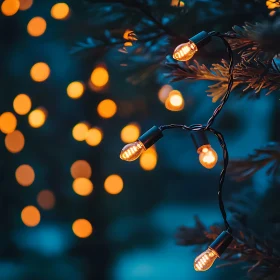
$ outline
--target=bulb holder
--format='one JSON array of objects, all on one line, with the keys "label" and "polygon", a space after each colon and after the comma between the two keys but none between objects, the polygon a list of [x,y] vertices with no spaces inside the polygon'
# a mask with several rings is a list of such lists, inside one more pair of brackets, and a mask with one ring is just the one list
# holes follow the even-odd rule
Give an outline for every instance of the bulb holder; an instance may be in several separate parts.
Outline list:
[{"label": "bulb holder", "polygon": [[145,147],[147,149],[157,142],[157,141],[163,137],[162,131],[156,126],[154,126],[138,138],[143,144]]},{"label": "bulb holder", "polygon": [[191,137],[196,148],[197,152],[199,152],[199,151],[202,146],[209,145],[209,142],[207,137],[205,131],[201,130],[197,131],[192,131],[191,133]]},{"label": "bulb holder", "polygon": [[210,248],[216,252],[219,257],[221,256],[233,240],[233,236],[227,231],[223,231],[214,241],[214,242],[211,243],[209,247]]},{"label": "bulb holder", "polygon": [[209,33],[205,31],[201,31],[201,32],[190,38],[189,41],[193,42],[196,46],[199,49],[210,42],[211,40],[211,35],[209,35]]}]

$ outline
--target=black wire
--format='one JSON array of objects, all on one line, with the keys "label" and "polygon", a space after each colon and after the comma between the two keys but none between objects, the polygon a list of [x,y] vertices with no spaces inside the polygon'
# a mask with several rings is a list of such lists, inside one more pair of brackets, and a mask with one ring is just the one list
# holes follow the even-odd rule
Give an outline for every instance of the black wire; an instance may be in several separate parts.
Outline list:
[{"label": "black wire", "polygon": [[227,220],[227,214],[224,206],[223,197],[223,186],[227,169],[229,160],[229,157],[227,148],[226,143],[222,134],[216,130],[214,128],[205,126],[200,124],[196,124],[189,126],[184,125],[180,124],[171,124],[169,125],[163,125],[159,127],[161,131],[178,128],[189,131],[195,131],[206,130],[212,132],[218,139],[221,149],[222,147],[223,155],[223,168],[220,174],[218,192],[219,207],[223,218],[226,229],[229,233],[232,233],[232,229]]},{"label": "black wire", "polygon": [[226,103],[230,95],[233,84],[233,72],[234,68],[233,59],[233,53],[229,43],[227,41],[224,37],[224,34],[221,34],[217,32],[210,32],[209,35],[219,37],[224,43],[227,49],[227,50],[229,57],[229,74],[228,87],[225,95],[222,101],[219,105],[214,111],[212,115],[208,121],[206,126],[207,130],[214,122],[216,118],[221,111],[223,107]]},{"label": "black wire", "polygon": [[[213,128],[212,129],[212,125],[219,114],[223,108],[227,101],[231,92],[234,80],[233,75],[234,66],[233,61],[233,53],[231,48],[225,37],[232,37],[226,34],[222,34],[218,32],[213,31],[208,34],[211,36],[217,36],[222,40],[226,47],[229,57],[229,74],[228,85],[226,93],[222,101],[219,105],[214,111],[212,115],[209,119],[206,125],[196,124],[189,126],[184,125],[180,124],[173,124],[160,126],[159,129],[162,131],[169,129],[173,129],[178,128],[189,131],[197,131],[204,130],[212,132],[218,139],[218,140],[223,152],[223,168],[220,174],[218,192],[219,207],[223,218],[226,229],[229,233],[232,233],[232,230],[227,220],[227,214],[224,206],[223,197],[223,186],[225,179],[227,169],[229,160],[229,157],[227,148],[226,143],[222,134]],[[276,64],[274,60],[274,64]]]}]

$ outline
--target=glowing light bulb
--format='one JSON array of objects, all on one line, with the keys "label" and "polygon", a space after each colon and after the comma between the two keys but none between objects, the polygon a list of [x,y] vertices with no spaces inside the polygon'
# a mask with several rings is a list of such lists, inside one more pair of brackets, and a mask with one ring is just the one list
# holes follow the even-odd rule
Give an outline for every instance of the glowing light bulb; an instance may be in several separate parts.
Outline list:
[{"label": "glowing light bulb", "polygon": [[197,271],[204,271],[208,270],[212,266],[215,261],[219,256],[217,253],[217,252],[210,248],[208,248],[208,249],[197,257],[194,262],[194,269]]},{"label": "glowing light bulb", "polygon": [[121,151],[120,156],[121,159],[127,161],[133,161],[137,159],[146,149],[143,143],[139,140],[136,140],[138,141],[126,145]]},{"label": "glowing light bulb", "polygon": [[199,160],[202,166],[203,166],[208,169],[212,169],[216,164],[218,160],[218,156],[214,149],[210,146],[212,145],[204,145],[198,149],[199,156]]},{"label": "glowing light bulb", "polygon": [[173,54],[173,58],[176,60],[181,61],[187,61],[191,59],[198,50],[196,44],[191,41],[184,43],[176,47]]}]

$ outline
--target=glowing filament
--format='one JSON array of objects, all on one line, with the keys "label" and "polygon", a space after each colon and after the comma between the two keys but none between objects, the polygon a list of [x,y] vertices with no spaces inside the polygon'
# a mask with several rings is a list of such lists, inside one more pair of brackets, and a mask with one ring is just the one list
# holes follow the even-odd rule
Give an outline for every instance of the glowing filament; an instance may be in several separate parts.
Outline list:
[{"label": "glowing filament", "polygon": [[197,271],[205,271],[209,269],[213,264],[215,260],[219,257],[218,255],[213,249],[209,248],[208,249],[197,257],[194,262],[194,269]]},{"label": "glowing filament", "polygon": [[182,44],[176,47],[175,51],[174,49],[173,57],[175,60],[182,61],[186,61],[190,60],[193,56],[198,50],[196,45],[193,42],[189,41],[189,42]]},{"label": "glowing filament", "polygon": [[126,145],[122,150],[120,154],[120,158],[123,160],[128,161],[133,161],[137,159],[146,149],[142,142],[140,140],[137,140],[137,141]]},{"label": "glowing filament", "polygon": [[199,156],[199,160],[202,165],[203,166],[208,169],[212,169],[216,164],[218,160],[218,156],[214,149],[210,146],[212,145],[204,145],[198,149]]}]

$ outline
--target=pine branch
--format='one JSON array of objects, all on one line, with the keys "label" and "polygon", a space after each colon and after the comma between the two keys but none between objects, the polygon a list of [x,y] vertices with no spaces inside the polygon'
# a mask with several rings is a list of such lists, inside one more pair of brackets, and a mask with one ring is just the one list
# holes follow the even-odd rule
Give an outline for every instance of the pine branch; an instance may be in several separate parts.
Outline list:
[{"label": "pine branch", "polygon": [[[234,236],[234,240],[221,258],[227,262],[216,267],[221,267],[227,265],[233,265],[237,263],[248,263],[248,276],[253,279],[259,279],[255,277],[264,277],[262,279],[271,275],[280,277],[280,257],[274,253],[272,248],[265,243],[258,239],[255,235],[247,233],[246,231],[240,231]],[[201,245],[207,246],[208,245],[217,238],[217,237],[222,231],[221,227],[215,225],[207,229],[200,220],[196,217],[196,225],[194,228],[188,227],[181,227],[177,234],[177,243],[184,246]]]},{"label": "pine branch", "polygon": [[228,171],[232,178],[237,181],[242,181],[248,179],[261,169],[269,166],[267,170],[267,175],[273,175],[278,170],[280,162],[280,143],[270,143],[262,149],[256,149],[253,154],[249,155],[246,159],[232,160],[230,161]]},{"label": "pine branch", "polygon": [[[200,65],[196,60],[194,64],[166,63],[166,64],[171,70],[170,74],[167,74],[167,77],[172,77],[171,82],[187,79],[194,80],[200,80],[217,81],[216,84],[209,86],[209,90],[206,91],[211,93],[208,95],[211,96],[213,102],[215,102],[224,96],[227,89],[228,71],[229,66],[225,60],[222,60],[221,64],[212,64],[212,68],[208,69],[204,64]],[[244,93],[249,90],[253,90],[255,94],[251,97],[258,97],[261,90],[264,89],[268,89],[267,94],[280,89],[280,73],[270,65],[268,69],[267,66],[259,62],[252,62],[250,63],[241,63],[235,66],[234,71],[234,81],[233,88],[244,85],[246,86],[243,90]]]},{"label": "pine branch", "polygon": [[234,26],[233,29],[234,32],[230,32],[227,34],[235,35],[237,38],[228,38],[228,42],[229,42],[233,50],[240,50],[239,53],[244,61],[249,62],[254,59],[263,61],[270,62],[275,55],[279,54],[280,50],[279,48],[280,44],[280,26],[278,22],[273,23],[259,23],[253,24],[246,22],[244,26],[240,27],[238,26]]}]

